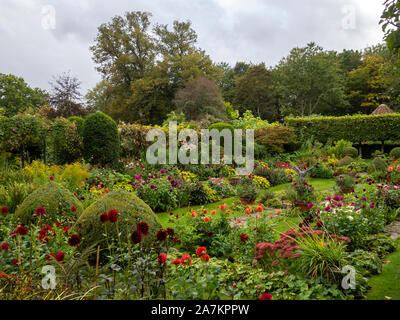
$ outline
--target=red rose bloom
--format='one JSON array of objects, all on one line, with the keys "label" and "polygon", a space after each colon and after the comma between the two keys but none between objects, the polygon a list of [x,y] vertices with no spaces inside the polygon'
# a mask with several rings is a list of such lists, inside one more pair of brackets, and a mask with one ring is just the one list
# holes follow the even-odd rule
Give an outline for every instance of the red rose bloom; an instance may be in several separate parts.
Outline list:
[{"label": "red rose bloom", "polygon": [[19,225],[15,231],[15,233],[16,233],[23,236],[27,234],[28,233],[28,229],[25,226]]},{"label": "red rose bloom", "polygon": [[133,244],[137,244],[141,242],[142,238],[142,234],[139,230],[135,230],[132,234],[131,237],[131,241],[132,239]]},{"label": "red rose bloom", "polygon": [[247,234],[242,234],[241,236],[241,240],[242,242],[246,242],[248,239],[248,238]]},{"label": "red rose bloom", "polygon": [[203,253],[207,252],[207,249],[204,247],[198,247],[196,250],[196,254],[200,256],[204,254]]},{"label": "red rose bloom", "polygon": [[261,295],[258,300],[272,300],[272,295],[270,293],[266,293],[266,292],[262,294]]},{"label": "red rose bloom", "polygon": [[210,258],[208,254],[203,255],[201,256],[201,260],[205,262],[208,262]]},{"label": "red rose bloom", "polygon": [[73,235],[69,238],[68,243],[71,246],[79,247],[77,246],[79,245],[81,241],[81,237],[78,235]]},{"label": "red rose bloom", "polygon": [[167,260],[167,258],[166,254],[163,253],[159,256],[161,257],[156,258],[158,259],[156,260],[162,264],[165,264]]},{"label": "red rose bloom", "polygon": [[75,213],[77,210],[75,206],[72,206],[71,208],[71,212]]},{"label": "red rose bloom", "polygon": [[0,249],[7,251],[9,248],[9,244],[7,243],[3,243],[0,247]]},{"label": "red rose bloom", "polygon": [[100,221],[103,223],[107,222],[109,220],[109,216],[105,213],[103,213],[100,217]]},{"label": "red rose bloom", "polygon": [[5,206],[1,208],[1,213],[3,214],[7,214],[8,212],[8,207],[5,207]]},{"label": "red rose bloom", "polygon": [[46,212],[46,210],[42,207],[38,207],[35,211],[36,215],[40,217],[44,215]]},{"label": "red rose bloom", "polygon": [[157,233],[156,237],[158,241],[164,241],[168,238],[167,237],[168,234],[166,230],[160,229]]},{"label": "red rose bloom", "polygon": [[149,225],[145,222],[141,222],[137,224],[137,230],[138,230],[145,236],[147,236],[149,232]]},{"label": "red rose bloom", "polygon": [[55,255],[55,259],[59,262],[63,261],[65,256],[65,253],[63,252],[59,252]]},{"label": "red rose bloom", "polygon": [[185,264],[190,265],[192,260],[190,256],[188,255],[183,255],[180,262],[182,263],[180,264]]},{"label": "red rose bloom", "polygon": [[118,219],[118,212],[115,210],[111,210],[108,214],[108,219],[111,223],[115,223]]}]

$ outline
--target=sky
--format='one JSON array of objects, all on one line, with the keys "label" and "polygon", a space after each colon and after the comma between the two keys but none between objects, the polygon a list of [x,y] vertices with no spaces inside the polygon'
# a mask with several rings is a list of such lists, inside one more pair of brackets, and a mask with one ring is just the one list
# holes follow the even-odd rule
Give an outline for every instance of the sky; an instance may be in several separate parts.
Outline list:
[{"label": "sky", "polygon": [[0,0],[0,73],[13,74],[23,78],[31,86],[49,90],[49,81],[56,75],[68,71],[82,82],[82,94],[94,87],[101,78],[95,68],[89,48],[94,43],[99,25],[109,22],[115,15],[122,15],[127,11],[145,11],[153,13],[152,22],[171,25],[174,20],[184,21],[191,20],[193,29],[198,33],[198,46],[206,51],[214,62],[227,62],[234,64],[238,61],[257,63],[264,62],[268,66],[274,66],[295,47],[303,47],[312,40],[327,50],[360,49],[382,42],[383,36],[379,21],[383,8],[383,0],[110,0]]}]

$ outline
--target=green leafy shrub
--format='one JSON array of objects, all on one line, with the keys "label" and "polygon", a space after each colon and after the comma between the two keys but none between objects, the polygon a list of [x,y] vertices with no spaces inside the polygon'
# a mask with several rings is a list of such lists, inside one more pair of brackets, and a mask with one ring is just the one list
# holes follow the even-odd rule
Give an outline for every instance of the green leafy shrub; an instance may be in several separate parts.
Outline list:
[{"label": "green leafy shrub", "polygon": [[119,153],[120,149],[118,131],[117,126],[114,120],[105,114],[100,112],[89,115],[85,120],[83,133],[84,155],[86,160],[92,164],[111,165],[116,165],[119,159]]},{"label": "green leafy shrub", "polygon": [[317,178],[328,179],[332,178],[334,174],[334,171],[331,169],[323,165],[318,165],[314,167],[313,168],[310,172],[310,176],[313,178]]},{"label": "green leafy shrub", "polygon": [[353,161],[352,157],[346,156],[340,160],[337,164],[338,167],[341,167],[350,165]]},{"label": "green leafy shrub", "polygon": [[377,254],[379,258],[383,258],[396,250],[396,243],[388,236],[380,234],[377,234],[373,235],[368,235],[363,237],[360,244],[360,248],[367,251],[373,252]]},{"label": "green leafy shrub", "polygon": [[124,157],[139,158],[146,150],[149,144],[146,140],[146,135],[150,128],[150,127],[143,126],[138,124],[128,124],[123,122],[118,125],[118,129],[120,137],[121,145],[121,151]]},{"label": "green leafy shrub", "polygon": [[390,153],[390,156],[396,159],[399,159],[400,157],[400,147],[396,147],[392,149]]},{"label": "green leafy shrub", "polygon": [[66,119],[69,120],[69,121],[75,123],[75,124],[77,127],[79,135],[81,136],[83,135],[84,121],[86,121],[82,118],[77,116],[73,116]]},{"label": "green leafy shrub", "polygon": [[352,147],[352,142],[341,139],[337,141],[336,141],[334,145],[335,146],[326,147],[326,153],[329,155],[333,155],[338,158],[341,158],[345,156],[344,151],[346,149]]},{"label": "green leafy shrub", "polygon": [[[15,220],[16,220],[23,224],[29,224],[35,221],[37,217],[35,212],[37,208],[42,207],[46,210],[45,214],[40,218],[43,223],[51,224],[59,220],[67,218],[75,218],[83,211],[82,206],[75,196],[68,190],[56,183],[51,182],[39,188],[35,192],[31,193],[17,209],[14,216]],[[70,208],[75,207],[75,213],[74,211]]]},{"label": "green leafy shrub", "polygon": [[355,184],[355,179],[353,176],[345,174],[346,175],[341,175],[336,177],[335,180],[336,184],[342,192],[345,191],[353,189],[353,188]]},{"label": "green leafy shrub", "polygon": [[0,118],[0,151],[3,151],[17,153],[21,158],[23,166],[26,159],[27,161],[27,153],[29,150],[29,155],[32,156],[40,157],[43,152],[44,142],[44,122],[38,118],[28,115],[17,115],[7,119],[6,117]]},{"label": "green leafy shrub", "polygon": [[385,172],[387,167],[387,165],[385,161],[379,157],[374,159],[373,160],[368,167],[367,171],[369,172],[367,173],[381,172]]},{"label": "green leafy shrub", "polygon": [[352,147],[348,147],[344,149],[343,154],[346,156],[348,156],[352,158],[357,158],[358,156],[358,150],[356,148]]},{"label": "green leafy shrub", "polygon": [[352,252],[348,253],[349,263],[351,265],[365,276],[375,275],[382,272],[383,265],[380,259],[377,254],[373,252],[369,252],[359,249]]},{"label": "green leafy shrub", "polygon": [[260,166],[254,170],[254,175],[262,177],[267,179],[272,187],[290,182],[290,178],[286,172],[282,169],[278,168],[267,168]]},{"label": "green leafy shrub", "polygon": [[[122,243],[130,242],[131,233],[136,230],[136,227],[139,222],[146,222],[149,226],[149,235],[145,237],[145,241],[154,241],[155,235],[161,227],[157,217],[148,205],[132,193],[122,190],[117,190],[107,194],[102,198],[90,205],[80,216],[72,230],[78,233],[82,238],[82,243],[80,246],[84,248],[90,246],[101,243],[105,246],[106,239],[105,232],[110,240],[110,238],[116,239],[120,238]],[[118,213],[118,219],[116,223],[107,222],[103,224],[100,220],[100,216],[104,213],[108,213],[111,210],[116,210]]]},{"label": "green leafy shrub", "polygon": [[59,118],[54,121],[50,127],[48,138],[49,142],[49,148],[51,157],[53,161],[57,164],[62,164],[69,163],[73,162],[77,160],[82,156],[83,146],[82,140],[79,134],[78,128],[76,124],[63,118]]},{"label": "green leafy shrub", "polygon": [[197,205],[201,205],[205,204],[210,203],[209,193],[207,191],[204,185],[200,182],[197,182],[193,184],[191,188],[189,200],[190,204]]}]

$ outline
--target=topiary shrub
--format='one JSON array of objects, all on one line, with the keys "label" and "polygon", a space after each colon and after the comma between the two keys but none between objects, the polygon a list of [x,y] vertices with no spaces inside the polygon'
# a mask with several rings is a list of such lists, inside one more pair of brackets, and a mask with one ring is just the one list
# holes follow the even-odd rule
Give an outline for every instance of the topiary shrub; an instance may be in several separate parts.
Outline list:
[{"label": "topiary shrub", "polygon": [[387,166],[386,162],[383,159],[379,158],[375,158],[372,162],[375,168],[375,171],[382,172],[384,172],[386,170]]},{"label": "topiary shrub", "polygon": [[[75,196],[68,190],[56,183],[51,182],[41,187],[29,195],[17,209],[14,215],[15,220],[24,225],[30,224],[36,221],[38,218],[36,214],[36,209],[42,207],[46,210],[45,214],[40,218],[42,223],[51,224],[61,219],[72,218],[78,217],[83,210],[82,206]],[[75,206],[75,210],[71,209]]]},{"label": "topiary shrub", "polygon": [[84,155],[85,159],[92,164],[109,165],[116,165],[119,158],[120,149],[117,125],[112,118],[101,112],[97,112],[90,115],[85,119],[83,133]]},{"label": "topiary shrub", "polygon": [[[78,233],[82,238],[81,248],[86,248],[93,245],[104,243],[104,248],[106,239],[104,235],[106,232],[109,239],[112,238],[116,239],[118,236],[117,232],[119,231],[121,242],[130,242],[132,232],[136,230],[136,227],[139,222],[146,222],[149,226],[149,235],[144,238],[146,242],[153,241],[157,232],[162,228],[157,217],[148,205],[132,193],[120,189],[107,194],[84,210],[73,228],[73,232]],[[100,217],[103,213],[107,213],[111,210],[116,210],[118,213],[118,220],[114,223],[109,222],[103,223],[100,221]]]},{"label": "topiary shrub", "polygon": [[392,149],[390,153],[390,156],[396,159],[399,159],[400,157],[400,147],[396,147]]},{"label": "topiary shrub", "polygon": [[233,135],[234,129],[234,127],[230,124],[219,122],[220,123],[215,123],[209,126],[208,129],[209,130],[216,129],[220,132],[225,129],[227,129],[231,131]]},{"label": "topiary shrub", "polygon": [[352,147],[348,147],[344,149],[343,154],[346,156],[350,156],[348,157],[354,158],[358,157],[358,150],[356,148]]},{"label": "topiary shrub", "polygon": [[346,156],[343,158],[339,161],[338,160],[337,166],[340,167],[346,166],[350,165],[353,161],[352,157]]}]

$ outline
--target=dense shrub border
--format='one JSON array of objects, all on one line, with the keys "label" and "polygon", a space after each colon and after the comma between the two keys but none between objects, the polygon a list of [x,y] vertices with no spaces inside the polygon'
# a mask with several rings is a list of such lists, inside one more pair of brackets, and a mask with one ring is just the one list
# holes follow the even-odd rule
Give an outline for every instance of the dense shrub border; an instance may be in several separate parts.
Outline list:
[{"label": "dense shrub border", "polygon": [[337,117],[307,117],[299,118],[287,117],[285,120],[287,125],[294,128],[297,135],[303,140],[313,137],[321,142],[326,142],[330,140],[336,141],[342,139],[357,143],[371,141],[400,140],[400,113],[395,113],[391,114],[384,114],[371,116],[369,115],[357,115]]}]

